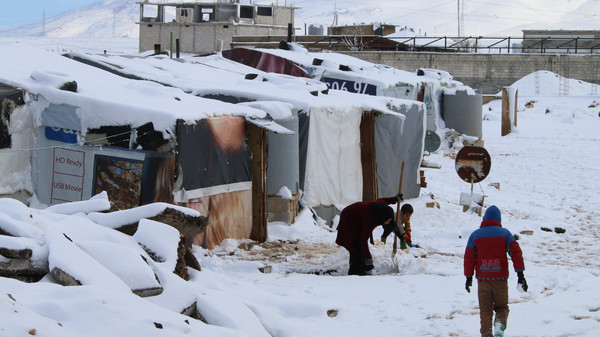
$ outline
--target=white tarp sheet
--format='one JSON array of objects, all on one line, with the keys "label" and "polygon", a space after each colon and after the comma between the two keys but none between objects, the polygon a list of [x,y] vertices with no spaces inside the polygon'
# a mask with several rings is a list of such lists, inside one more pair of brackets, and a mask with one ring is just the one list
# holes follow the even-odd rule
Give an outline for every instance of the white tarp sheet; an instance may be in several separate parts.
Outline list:
[{"label": "white tarp sheet", "polygon": [[363,187],[360,145],[360,128],[362,109],[357,107],[350,109],[338,109],[329,107],[311,108],[307,151],[306,170],[303,199],[310,207],[336,205],[346,205],[362,199],[362,191]]}]

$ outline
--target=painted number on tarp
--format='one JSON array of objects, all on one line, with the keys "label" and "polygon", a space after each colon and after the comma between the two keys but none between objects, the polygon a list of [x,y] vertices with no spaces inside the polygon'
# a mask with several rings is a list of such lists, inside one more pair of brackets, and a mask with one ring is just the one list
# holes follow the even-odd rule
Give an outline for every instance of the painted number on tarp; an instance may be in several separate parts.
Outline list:
[{"label": "painted number on tarp", "polygon": [[365,83],[360,83],[352,81],[344,80],[329,78],[323,78],[328,87],[333,90],[339,90],[362,94],[372,95],[376,95],[376,87],[373,85]]}]

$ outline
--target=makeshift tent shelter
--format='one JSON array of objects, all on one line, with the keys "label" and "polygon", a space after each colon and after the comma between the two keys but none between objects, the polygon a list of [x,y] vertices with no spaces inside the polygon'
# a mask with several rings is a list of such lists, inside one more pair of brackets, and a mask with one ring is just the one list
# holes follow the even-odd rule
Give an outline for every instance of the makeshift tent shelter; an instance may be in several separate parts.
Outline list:
[{"label": "makeshift tent shelter", "polygon": [[[403,71],[386,65],[376,64],[343,54],[335,53],[322,53],[308,52],[305,48],[293,43],[287,43],[281,49],[257,49],[253,53],[264,53],[277,56],[301,66],[311,77],[324,82],[332,89],[349,91],[363,94],[401,98],[420,101],[427,104],[427,129],[433,131],[444,127],[444,121],[440,117],[443,113],[442,101],[444,92],[447,88],[467,88],[460,82],[454,80],[450,73],[442,70],[422,68],[418,69],[414,72]],[[244,55],[240,52],[235,52],[233,56]]]},{"label": "makeshift tent shelter", "polygon": [[[25,104],[15,109],[11,116],[11,148],[0,152],[3,169],[10,172],[0,178],[0,186],[10,185],[8,180],[15,176],[22,177],[22,185],[43,204],[51,205],[69,201],[85,200],[104,190],[117,207],[128,208],[154,201],[176,202],[202,211],[211,223],[205,233],[194,238],[199,243],[211,248],[226,237],[266,240],[266,190],[264,180],[266,161],[266,129],[282,133],[292,133],[287,129],[267,119],[264,110],[196,97],[177,89],[146,81],[133,81],[61,56],[25,46],[5,45],[0,60],[0,81],[26,92]],[[7,194],[18,192],[18,186],[11,186]],[[235,214],[225,206],[234,206]],[[60,73],[51,69],[63,69]]]},{"label": "makeshift tent shelter", "polygon": [[[283,176],[289,171],[293,172],[290,177],[286,177],[284,184],[294,193],[300,189],[304,192],[303,199],[305,205],[317,207],[322,205],[340,207],[359,200],[370,200],[376,198],[378,189],[389,189],[390,184],[384,177],[393,176],[393,191],[387,196],[396,194],[400,165],[395,166],[393,174],[377,174],[387,166],[375,161],[375,122],[382,116],[390,116],[400,131],[405,111],[421,115],[424,122],[424,105],[410,101],[380,97],[368,97],[342,92],[330,93],[324,83],[309,78],[267,73],[226,59],[218,55],[188,58],[176,61],[163,56],[143,57],[124,57],[105,55],[70,54],[69,56],[90,63],[95,62],[101,67],[111,67],[110,71],[123,73],[123,76],[135,75],[181,89],[197,95],[260,107],[264,110],[270,111],[266,104],[273,106],[273,101],[283,102],[291,105],[298,114],[298,121],[293,118],[285,125],[294,130],[298,129],[298,138],[286,145],[269,136],[269,144],[282,145],[277,154],[288,152],[290,161],[282,161],[269,150],[269,166],[267,170],[267,190],[274,192],[281,188],[282,180],[274,179],[270,172],[277,172]],[[273,119],[279,123],[285,123],[275,112],[271,112]],[[378,161],[393,157],[390,152],[377,157]],[[319,127],[324,123],[331,123],[329,128]],[[380,147],[379,151],[387,151],[392,148]],[[342,160],[348,164],[340,166],[338,162]],[[368,155],[372,157],[361,159],[360,155]],[[331,138],[334,133],[342,136]],[[376,139],[386,139],[384,135]]]},{"label": "makeshift tent shelter", "polygon": [[[384,66],[379,66],[341,54],[333,53],[309,53],[304,48],[291,44],[287,44],[287,50],[277,49],[269,49],[251,50],[239,48],[228,52],[223,52],[223,56],[238,62],[269,71],[277,70],[284,67],[265,67],[263,62],[255,62],[255,60],[267,59],[281,63],[292,61],[304,68],[310,76],[327,84],[331,89],[369,95],[401,98],[424,102],[427,110],[427,118],[419,113],[408,113],[404,130],[398,131],[392,128],[393,123],[384,123],[378,128],[381,140],[395,139],[395,143],[390,143],[385,149],[386,153],[396,154],[388,157],[390,161],[378,164],[379,172],[386,172],[379,166],[388,168],[387,174],[379,173],[382,179],[384,175],[389,179],[379,180],[378,197],[388,196],[390,191],[397,191],[401,162],[406,162],[406,174],[404,178],[402,192],[405,198],[419,197],[421,183],[420,166],[422,161],[425,135],[428,128],[436,129],[436,117],[439,109],[438,99],[434,95],[440,86],[440,81]],[[395,187],[382,181],[396,181]],[[259,58],[260,53],[267,55]],[[385,151],[380,147],[380,151]]]}]

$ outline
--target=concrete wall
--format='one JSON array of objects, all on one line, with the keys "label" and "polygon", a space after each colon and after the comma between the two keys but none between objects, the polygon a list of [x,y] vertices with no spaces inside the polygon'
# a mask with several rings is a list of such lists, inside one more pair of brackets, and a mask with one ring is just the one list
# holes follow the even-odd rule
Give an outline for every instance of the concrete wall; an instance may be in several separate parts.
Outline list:
[{"label": "concrete wall", "polygon": [[294,24],[295,8],[284,7],[278,6],[274,6],[273,9],[274,13],[273,25],[282,26],[287,28],[288,24],[290,23]]},{"label": "concrete wall", "polygon": [[517,54],[475,54],[451,53],[400,52],[341,52],[373,63],[389,65],[398,69],[414,72],[417,68],[431,68],[444,70],[450,72],[454,78],[473,88],[478,89],[485,94],[494,94],[499,92],[502,87],[508,86],[525,76],[539,70],[551,71],[565,77],[576,79],[592,83],[600,84],[600,55]]},{"label": "concrete wall", "polygon": [[[282,6],[259,6],[273,9],[271,15],[257,15],[257,6],[244,4],[244,8],[251,7],[254,12],[251,18],[238,18],[238,4],[228,5],[216,1],[212,3],[186,4],[170,3],[166,5],[159,5],[157,17],[141,17],[139,24],[139,52],[155,50],[155,45],[160,45],[162,51],[170,49],[172,43],[175,52],[175,40],[179,39],[181,52],[205,54],[230,48],[233,36],[240,35],[263,36],[280,35],[287,36],[289,23],[293,24],[295,7]],[[180,17],[181,10],[177,11],[177,22],[163,22],[163,12],[166,7],[171,8],[179,7],[187,11],[188,17]],[[203,7],[215,7],[215,15],[208,21],[202,21],[201,11]],[[142,14],[145,3],[140,3]]]},{"label": "concrete wall", "polygon": [[221,23],[188,24],[172,23],[141,23],[140,26],[139,52],[154,50],[154,44],[161,44],[161,50],[169,50],[171,42],[171,33],[173,33],[173,50],[175,53],[175,40],[180,38],[180,51],[183,52],[205,54],[221,50],[221,46],[225,49],[229,49],[233,35],[266,35],[273,34],[278,35],[287,34],[287,26],[271,27],[260,25],[248,25]]}]

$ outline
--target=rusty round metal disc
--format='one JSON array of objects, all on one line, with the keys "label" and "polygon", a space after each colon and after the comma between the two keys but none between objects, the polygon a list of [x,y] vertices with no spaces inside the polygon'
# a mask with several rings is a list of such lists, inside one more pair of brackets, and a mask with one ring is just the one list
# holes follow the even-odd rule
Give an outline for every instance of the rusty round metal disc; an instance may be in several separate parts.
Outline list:
[{"label": "rusty round metal disc", "polygon": [[490,172],[491,164],[491,157],[485,148],[476,146],[465,146],[457,154],[455,162],[455,168],[460,178],[464,181],[470,183],[476,183],[485,179]]}]

